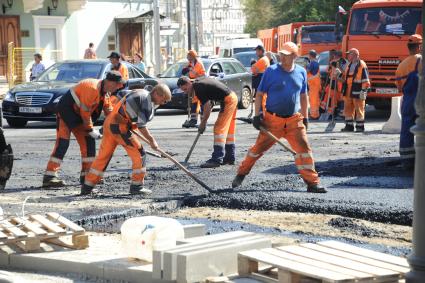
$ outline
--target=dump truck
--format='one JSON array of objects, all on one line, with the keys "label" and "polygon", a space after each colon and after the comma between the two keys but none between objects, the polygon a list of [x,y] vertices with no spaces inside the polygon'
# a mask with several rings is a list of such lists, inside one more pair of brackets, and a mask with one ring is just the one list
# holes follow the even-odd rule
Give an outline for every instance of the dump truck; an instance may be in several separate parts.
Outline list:
[{"label": "dump truck", "polygon": [[409,36],[417,32],[422,31],[421,21],[422,7],[422,0],[363,0],[354,3],[350,11],[347,29],[342,41],[342,51],[344,53],[351,48],[356,48],[359,50],[361,59],[365,61],[368,67],[371,83],[371,88],[368,94],[367,103],[374,106],[378,109],[390,109],[391,105],[391,97],[402,95],[395,86],[394,80],[396,70],[400,62],[408,56],[407,41]]},{"label": "dump truck", "polygon": [[278,50],[278,41],[277,28],[273,28],[269,29],[259,30],[257,33],[257,38],[261,39],[263,43],[263,45],[266,51],[270,51],[276,53]]},{"label": "dump truck", "polygon": [[276,27],[277,31],[278,43],[277,50],[280,50],[285,42],[291,41],[297,44],[299,48],[299,53],[302,57],[308,54],[309,50],[314,49],[318,53],[340,48],[335,33],[335,22],[296,22]]}]

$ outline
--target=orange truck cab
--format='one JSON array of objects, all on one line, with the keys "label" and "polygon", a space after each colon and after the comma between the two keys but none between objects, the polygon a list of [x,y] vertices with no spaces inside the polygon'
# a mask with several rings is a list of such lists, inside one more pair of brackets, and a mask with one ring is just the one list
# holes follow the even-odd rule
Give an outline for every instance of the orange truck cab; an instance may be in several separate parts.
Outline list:
[{"label": "orange truck cab", "polygon": [[266,51],[270,51],[275,53],[279,50],[277,49],[278,45],[278,41],[277,28],[270,28],[272,29],[259,30],[257,33],[257,38],[261,39],[263,43],[263,45]]},{"label": "orange truck cab", "polygon": [[277,28],[278,42],[278,46],[277,50],[281,49],[284,43],[291,41],[297,44],[299,48],[299,53],[302,57],[308,54],[309,50],[314,49],[318,53],[338,48],[338,44],[335,35],[335,22],[297,22],[289,24],[282,25]]},{"label": "orange truck cab", "polygon": [[400,62],[408,56],[407,42],[409,35],[413,34],[417,31],[421,31],[422,0],[362,0],[354,3],[351,10],[346,32],[343,38],[342,45],[343,54],[351,48],[357,48],[360,53],[360,58],[366,62],[368,69],[371,82],[371,88],[368,94],[367,103],[374,106],[378,109],[389,109],[391,105],[391,97],[403,95],[397,91],[394,81],[395,72]]}]

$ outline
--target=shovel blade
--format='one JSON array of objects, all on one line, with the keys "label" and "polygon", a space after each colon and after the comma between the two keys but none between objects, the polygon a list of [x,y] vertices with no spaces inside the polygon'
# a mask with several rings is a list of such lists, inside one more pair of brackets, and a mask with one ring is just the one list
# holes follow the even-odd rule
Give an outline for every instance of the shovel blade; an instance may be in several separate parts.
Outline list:
[{"label": "shovel blade", "polygon": [[334,130],[336,123],[336,122],[337,121],[333,120],[331,121],[330,121],[325,130],[325,132],[332,132]]}]

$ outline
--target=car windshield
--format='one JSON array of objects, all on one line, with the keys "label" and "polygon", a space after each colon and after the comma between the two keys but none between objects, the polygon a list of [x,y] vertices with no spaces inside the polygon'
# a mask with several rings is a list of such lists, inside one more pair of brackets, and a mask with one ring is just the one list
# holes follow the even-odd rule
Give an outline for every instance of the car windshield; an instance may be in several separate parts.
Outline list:
[{"label": "car windshield", "polygon": [[[159,76],[159,77],[164,78],[170,78],[181,77],[182,75],[182,69],[188,64],[187,61],[180,61],[182,62],[178,62],[172,65]],[[204,68],[207,70],[211,63],[203,61]]]},{"label": "car windshield", "polygon": [[91,78],[100,78],[102,73],[103,64],[99,63],[79,62],[67,62],[65,63],[57,63],[52,66],[45,71],[36,81],[58,81],[73,82],[77,82],[84,79]]},{"label": "car windshield", "polygon": [[241,52],[252,51],[254,47],[242,47],[240,48],[233,48],[233,54],[236,54]]},{"label": "car windshield", "polygon": [[398,35],[409,34],[414,34],[417,26],[421,20],[421,8],[397,7],[393,7],[391,8],[373,8],[353,10],[351,20],[349,32],[353,35],[369,34],[380,35],[391,34]]},{"label": "car windshield", "polygon": [[253,60],[257,60],[257,57],[255,52],[251,53],[243,53],[235,54],[234,57],[235,58],[241,62],[245,67],[251,67],[251,61]]},{"label": "car windshield", "polygon": [[301,38],[302,43],[321,43],[332,42],[336,42],[334,30],[327,30],[319,31],[321,30],[313,31],[308,31],[306,30],[302,32],[302,40]]}]

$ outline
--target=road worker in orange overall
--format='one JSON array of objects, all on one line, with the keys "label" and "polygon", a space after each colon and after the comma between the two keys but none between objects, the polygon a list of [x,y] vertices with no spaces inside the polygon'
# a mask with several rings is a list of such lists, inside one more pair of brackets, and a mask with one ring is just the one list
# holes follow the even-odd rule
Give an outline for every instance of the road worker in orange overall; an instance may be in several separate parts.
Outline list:
[{"label": "road worker in orange overall", "polygon": [[256,62],[255,63],[251,65],[252,81],[252,88],[256,91],[259,85],[263,75],[266,69],[270,66],[270,62],[268,57],[266,56],[265,55],[265,50],[263,46],[262,45],[258,45],[254,50],[256,51],[257,58],[258,58]]},{"label": "road worker in orange overall", "polygon": [[154,150],[158,148],[158,144],[146,126],[148,122],[152,120],[156,106],[165,104],[171,100],[171,93],[168,87],[164,84],[158,84],[153,88],[151,92],[141,89],[129,91],[115,106],[113,111],[106,119],[104,123],[104,134],[98,154],[87,175],[81,189],[81,194],[84,195],[90,194],[95,186],[101,179],[106,168],[117,146],[122,145],[132,160],[132,179],[130,187],[130,194],[144,194],[146,195],[152,192],[148,189],[144,188],[144,178],[146,171],[146,153],[139,139],[131,131],[139,131],[150,143],[150,145]]},{"label": "road worker in orange overall", "polygon": [[[278,138],[285,138],[296,153],[295,162],[299,173],[307,185],[307,191],[314,193],[325,193],[327,190],[319,185],[319,178],[314,166],[314,162],[311,149],[307,139],[306,130],[308,123],[308,117],[307,74],[305,69],[295,64],[295,60],[298,54],[298,46],[292,42],[288,42],[283,45],[283,49],[279,51],[280,55],[280,64],[276,64],[269,67],[264,74],[261,82],[258,88],[257,98],[255,101],[255,115],[253,119],[253,126],[260,131],[260,126],[264,127]],[[255,145],[249,149],[248,154],[239,167],[238,172],[232,183],[233,188],[237,187],[241,185],[245,177],[250,171],[258,159],[270,148],[277,142],[272,139],[265,133],[261,131],[258,136]],[[267,94],[265,109],[262,109],[262,98],[264,94]]]},{"label": "road worker in orange overall", "polygon": [[[129,77],[129,75],[128,70],[126,66],[120,62],[121,55],[117,52],[111,52],[110,56],[106,57],[110,59],[111,66],[111,70],[118,71],[121,75],[123,79],[123,80],[128,81]],[[116,96],[117,92],[111,94],[111,101],[112,105],[113,105],[117,104],[120,99],[120,98]]]},{"label": "road worker in orange overall", "polygon": [[205,131],[206,125],[212,109],[211,101],[216,101],[221,103],[221,107],[220,112],[214,126],[214,144],[212,157],[203,164],[202,163],[201,168],[214,168],[226,164],[233,165],[235,162],[235,122],[238,100],[236,94],[232,91],[223,83],[213,78],[206,78],[198,79],[192,82],[188,77],[180,77],[176,85],[181,88],[185,93],[189,94],[193,93],[200,101],[203,107],[204,114],[202,119],[198,128],[198,132],[202,134]]},{"label": "road worker in orange overall", "polygon": [[[205,77],[206,74],[205,69],[202,63],[198,58],[197,52],[194,50],[189,50],[187,54],[188,65],[182,70],[182,74],[187,76],[191,79],[202,78],[200,77]],[[190,120],[184,121],[186,122],[181,126],[187,128],[196,127],[198,122],[198,115],[201,114],[201,120],[202,118],[202,111],[200,103],[196,96],[192,98],[191,111],[191,115]]]},{"label": "road worker in orange overall", "polygon": [[347,53],[347,58],[349,62],[344,72],[343,77],[344,84],[343,89],[344,101],[344,105],[345,127],[340,131],[347,132],[354,132],[354,117],[356,122],[356,132],[364,132],[365,130],[364,124],[365,116],[365,103],[367,92],[371,85],[370,82],[366,63],[359,58],[359,51],[355,48],[351,48]]},{"label": "road worker in orange overall", "polygon": [[317,60],[316,61],[317,54],[315,50],[310,50],[308,55],[310,62],[307,67],[308,83],[308,91],[310,106],[310,119],[318,119],[320,115],[319,111],[320,101],[320,97],[321,81],[320,77],[319,64]]},{"label": "road worker in orange overall", "polygon": [[[341,51],[331,50],[330,55],[329,64],[327,72],[327,81],[325,81],[324,93],[321,103],[319,111],[323,114],[326,110],[329,114],[338,116],[339,111],[343,111],[343,106],[342,85],[342,76],[344,72],[347,62],[342,56]],[[329,106],[328,103],[328,96],[330,92]]]},{"label": "road worker in orange overall", "polygon": [[81,81],[62,96],[58,105],[56,136],[56,143],[46,168],[43,179],[43,187],[57,187],[64,186],[65,182],[58,177],[58,171],[69,146],[69,142],[71,133],[75,136],[80,147],[82,162],[82,166],[80,176],[80,182],[83,182],[86,173],[95,157],[95,139],[101,138],[101,134],[93,128],[93,123],[97,120],[103,110],[107,116],[112,110],[112,106],[109,100],[109,94],[122,87],[127,82],[122,79],[121,74],[115,71],[109,71],[104,80],[90,79],[86,79]]}]

